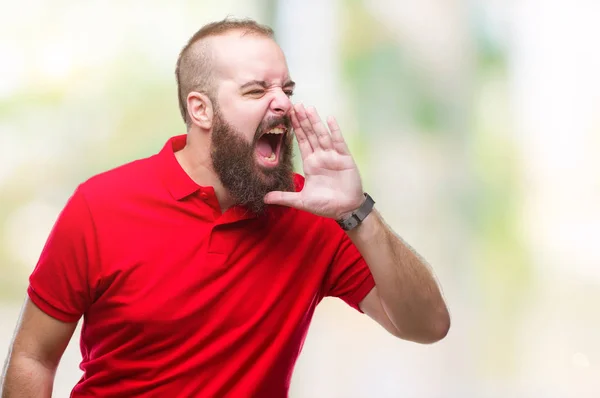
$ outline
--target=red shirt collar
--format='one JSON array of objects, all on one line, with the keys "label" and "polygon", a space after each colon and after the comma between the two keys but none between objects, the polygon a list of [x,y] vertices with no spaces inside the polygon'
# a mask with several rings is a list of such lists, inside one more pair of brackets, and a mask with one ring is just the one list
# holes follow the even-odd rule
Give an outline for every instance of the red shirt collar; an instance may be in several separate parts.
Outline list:
[{"label": "red shirt collar", "polygon": [[170,193],[175,200],[180,200],[200,190],[202,187],[193,181],[187,173],[183,169],[175,157],[175,152],[183,149],[186,144],[187,138],[187,134],[171,137],[166,143],[158,155],[160,162],[160,166],[163,177],[164,183]]}]

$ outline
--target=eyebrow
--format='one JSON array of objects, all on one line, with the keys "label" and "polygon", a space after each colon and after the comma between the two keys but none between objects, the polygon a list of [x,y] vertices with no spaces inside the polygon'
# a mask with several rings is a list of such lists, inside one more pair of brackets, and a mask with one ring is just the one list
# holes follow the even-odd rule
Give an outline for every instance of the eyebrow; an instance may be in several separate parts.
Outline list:
[{"label": "eyebrow", "polygon": [[[262,87],[266,89],[267,87],[268,89],[269,85],[266,81],[260,80],[252,80],[248,82],[243,84],[240,88],[240,89],[244,89],[248,87],[257,85]],[[284,88],[291,88],[293,89],[295,87],[296,83],[290,80],[288,80],[281,86]]]}]

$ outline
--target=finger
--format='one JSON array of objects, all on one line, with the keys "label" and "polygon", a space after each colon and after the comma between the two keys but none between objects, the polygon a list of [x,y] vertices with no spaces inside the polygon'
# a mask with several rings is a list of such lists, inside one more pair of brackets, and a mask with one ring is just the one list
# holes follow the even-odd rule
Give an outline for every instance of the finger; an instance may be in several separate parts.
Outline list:
[{"label": "finger", "polygon": [[267,204],[281,205],[295,208],[303,210],[304,208],[303,203],[301,199],[301,194],[298,192],[291,192],[273,191],[266,194],[263,201]]},{"label": "finger", "polygon": [[290,117],[294,131],[295,136],[298,143],[299,148],[302,159],[305,159],[308,155],[312,153],[313,151],[312,147],[305,134],[298,120],[297,116],[293,107],[290,112]]},{"label": "finger", "polygon": [[337,152],[348,155],[351,154],[344,139],[342,135],[341,130],[336,120],[333,116],[328,116],[327,123],[331,132],[331,138],[333,145]]},{"label": "finger", "polygon": [[302,104],[298,104],[295,108],[299,123],[303,130],[307,138],[310,143],[313,150],[314,151],[321,147],[318,139],[314,131],[311,123],[308,117],[305,109]]},{"label": "finger", "polygon": [[315,108],[311,106],[312,107],[307,108],[307,114],[308,118],[317,137],[321,147],[326,150],[333,149],[333,145],[331,137],[329,132],[319,116]]}]

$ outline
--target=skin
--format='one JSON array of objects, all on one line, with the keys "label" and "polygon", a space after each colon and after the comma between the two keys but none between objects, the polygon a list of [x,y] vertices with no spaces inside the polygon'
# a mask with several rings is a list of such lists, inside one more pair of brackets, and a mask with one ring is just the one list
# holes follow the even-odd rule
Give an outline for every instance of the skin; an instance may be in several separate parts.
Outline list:
[{"label": "skin", "polygon": [[[364,200],[361,178],[336,121],[331,117],[324,124],[315,109],[298,104],[293,107],[290,97],[293,88],[284,54],[274,41],[265,37],[233,31],[223,35],[207,39],[213,47],[218,71],[216,97],[222,114],[230,125],[250,143],[260,122],[274,116],[290,115],[301,154],[306,182],[301,192],[271,192],[266,195],[264,202],[294,207],[326,217],[337,219],[348,215],[358,208]],[[431,343],[444,338],[450,328],[450,317],[441,293],[429,266],[387,226],[378,212],[374,210],[360,225],[348,234],[366,261],[377,284],[359,305],[362,310],[396,337],[421,343]],[[55,373],[61,357],[76,327],[76,323],[64,323],[50,317],[26,299],[3,374],[2,398],[17,397],[50,397]],[[211,164],[210,146],[215,106],[207,95],[193,91],[187,98],[188,115],[191,121],[186,147],[175,154],[183,168],[198,185],[213,186],[223,211],[236,204],[221,183]]]},{"label": "skin", "polygon": [[59,362],[76,328],[77,322],[65,323],[57,320],[47,315],[28,299],[26,299],[17,326],[12,344],[3,371],[0,393],[2,398],[25,397],[51,397],[54,379]]}]

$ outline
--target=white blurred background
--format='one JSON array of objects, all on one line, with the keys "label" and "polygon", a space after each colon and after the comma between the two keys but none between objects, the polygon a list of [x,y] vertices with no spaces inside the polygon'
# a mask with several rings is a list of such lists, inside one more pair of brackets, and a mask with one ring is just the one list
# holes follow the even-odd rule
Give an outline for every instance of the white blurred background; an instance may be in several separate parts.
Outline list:
[{"label": "white blurred background", "polygon": [[[321,115],[336,115],[361,169],[365,184],[389,224],[431,263],[443,287],[454,321],[447,339],[428,347],[400,341],[338,300],[325,300],[319,307],[295,371],[290,394],[291,398],[444,397],[600,397],[600,250],[600,159],[594,155],[600,152],[600,53],[598,49],[600,2],[593,0],[420,0],[319,0],[124,1],[0,0],[0,361],[5,357],[24,295],[28,278],[57,215],[78,183],[103,170],[158,152],[168,137],[185,132],[177,108],[174,68],[178,51],[202,24],[228,16],[251,17],[274,27],[298,88],[293,100],[316,106]],[[66,397],[80,376],[78,342],[75,337],[60,365],[54,396]]]}]

